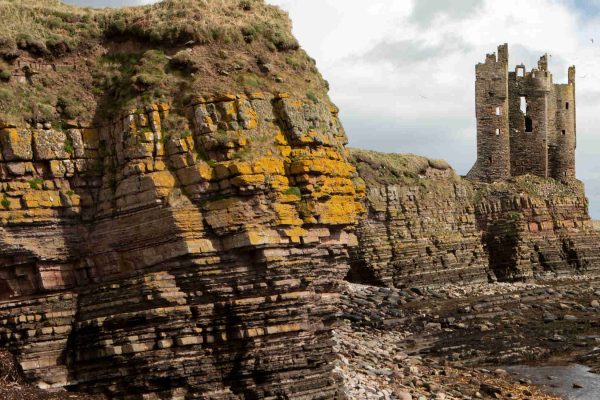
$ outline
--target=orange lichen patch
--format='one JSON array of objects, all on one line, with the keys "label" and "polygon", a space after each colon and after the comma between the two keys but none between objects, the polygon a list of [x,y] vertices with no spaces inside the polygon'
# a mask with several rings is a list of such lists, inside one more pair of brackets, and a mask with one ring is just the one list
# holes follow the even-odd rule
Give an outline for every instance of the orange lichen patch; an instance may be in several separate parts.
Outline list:
[{"label": "orange lichen patch", "polygon": [[269,177],[269,179],[268,184],[276,191],[282,191],[286,190],[289,186],[290,182],[287,176],[279,175],[274,175]]},{"label": "orange lichen patch", "polygon": [[283,160],[277,158],[271,157],[263,157],[252,163],[252,169],[255,174],[282,175],[286,174],[285,173],[285,165]]},{"label": "orange lichen patch", "polygon": [[169,171],[162,171],[149,174],[141,178],[140,183],[140,190],[145,191],[154,188],[171,188],[175,186],[176,180],[172,173]]},{"label": "orange lichen patch", "polygon": [[201,181],[209,181],[213,180],[215,176],[214,169],[204,162],[199,163],[186,168],[181,169],[177,171],[177,176],[180,181],[182,185],[188,185],[200,182]]},{"label": "orange lichen patch", "polygon": [[303,187],[306,191],[310,192],[312,197],[319,197],[328,196],[334,194],[340,194],[353,195],[357,193],[357,187],[351,179],[339,177],[333,177],[308,175],[297,175],[295,179],[298,184],[304,185]]},{"label": "orange lichen patch", "polygon": [[5,128],[0,130],[0,141],[2,145],[2,153],[3,159],[7,161],[22,160],[28,160],[32,158],[32,134],[28,131],[24,131],[21,133],[15,128]]},{"label": "orange lichen patch", "polygon": [[281,156],[286,158],[290,156],[292,152],[292,148],[289,146],[277,146],[279,152]]},{"label": "orange lichen patch", "polygon": [[241,175],[234,178],[229,181],[234,186],[241,187],[250,186],[265,185],[265,175],[261,174],[256,174],[252,175]]},{"label": "orange lichen patch", "polygon": [[[300,243],[303,237],[307,235],[308,231],[300,227],[294,227],[292,228],[283,230],[284,234],[289,237],[292,243]],[[301,219],[299,223],[302,223]]]},{"label": "orange lichen patch", "polygon": [[229,168],[231,175],[250,175],[253,173],[252,169],[252,165],[249,162],[235,161],[229,165]]},{"label": "orange lichen patch", "polygon": [[314,213],[319,222],[324,224],[335,225],[351,224],[356,220],[362,208],[359,203],[355,202],[353,197],[347,196],[334,196],[324,202],[317,202],[313,204]]},{"label": "orange lichen patch", "polygon": [[36,208],[41,207],[43,208],[60,207],[62,206],[60,194],[56,191],[32,191],[25,194],[23,198],[24,203],[27,208]]},{"label": "orange lichen patch", "polygon": [[354,168],[345,161],[326,159],[320,159],[316,160],[301,160],[293,162],[290,167],[290,173],[294,175],[309,173],[329,175],[333,176],[350,177],[355,172]]},{"label": "orange lichen patch", "polygon": [[278,225],[302,225],[303,221],[299,218],[297,210],[294,205],[288,204],[275,203],[273,206],[274,209],[277,214],[278,220]]},{"label": "orange lichen patch", "polygon": [[280,130],[279,130],[275,136],[275,143],[282,146],[287,146],[289,143],[284,133]]},{"label": "orange lichen patch", "polygon": [[247,102],[245,98],[237,102],[238,113],[243,116],[244,120],[244,128],[249,130],[254,129],[258,127],[258,114],[251,105]]}]

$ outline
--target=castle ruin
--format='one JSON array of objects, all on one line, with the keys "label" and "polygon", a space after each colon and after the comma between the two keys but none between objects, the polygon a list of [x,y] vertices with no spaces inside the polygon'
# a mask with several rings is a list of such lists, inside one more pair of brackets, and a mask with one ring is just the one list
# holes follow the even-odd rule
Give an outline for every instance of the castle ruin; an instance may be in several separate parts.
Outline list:
[{"label": "castle ruin", "polygon": [[476,65],[476,79],[475,88],[477,131],[477,161],[467,176],[468,179],[487,182],[503,180],[513,176],[531,174],[543,177],[549,177],[565,182],[575,178],[576,120],[575,95],[575,66],[568,68],[568,84],[553,84],[552,74],[548,70],[548,55],[543,55],[538,62],[538,66],[527,72],[523,64],[516,66],[515,71],[508,71],[508,44],[499,45],[497,54],[487,54],[485,62]]}]

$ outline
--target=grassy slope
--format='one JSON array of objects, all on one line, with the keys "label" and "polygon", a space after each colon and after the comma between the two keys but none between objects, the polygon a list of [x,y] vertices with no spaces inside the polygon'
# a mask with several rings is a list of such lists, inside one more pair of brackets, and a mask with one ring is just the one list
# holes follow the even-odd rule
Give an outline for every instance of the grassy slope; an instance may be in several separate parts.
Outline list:
[{"label": "grassy slope", "polygon": [[374,151],[351,148],[349,150],[350,160],[356,167],[361,178],[368,184],[374,185],[383,184],[399,184],[412,185],[424,182],[419,176],[425,175],[429,168],[440,170],[452,170],[453,179],[458,179],[451,167],[445,160],[435,160],[412,154],[405,154],[383,153]]},{"label": "grassy slope", "polygon": [[[166,101],[182,107],[191,96],[257,91],[286,92],[315,101],[327,101],[327,85],[318,72],[313,61],[298,45],[291,33],[291,24],[286,13],[259,0],[167,0],[153,5],[118,9],[91,9],[65,5],[55,0],[0,0],[0,17],[3,21],[0,31],[0,120],[20,125],[24,122],[57,122],[61,120],[79,118],[85,121],[111,119],[119,110],[136,108],[152,102]],[[14,75],[23,73],[22,64],[33,62],[58,65],[55,69],[36,71],[28,83],[19,83]]]}]

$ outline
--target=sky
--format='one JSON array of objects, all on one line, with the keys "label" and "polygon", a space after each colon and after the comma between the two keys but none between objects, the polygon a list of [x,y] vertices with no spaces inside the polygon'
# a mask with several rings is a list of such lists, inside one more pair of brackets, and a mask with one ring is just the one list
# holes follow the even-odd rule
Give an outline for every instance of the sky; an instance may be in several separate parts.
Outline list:
[{"label": "sky", "polygon": [[[289,11],[294,27],[294,33],[302,46],[317,62],[318,68],[330,84],[330,96],[341,111],[340,116],[350,141],[350,146],[388,152],[411,153],[448,160],[460,174],[466,174],[476,159],[476,129],[474,95],[474,66],[503,43],[509,43],[509,69],[523,62],[528,69],[535,67],[540,56],[547,52],[550,56],[549,68],[556,83],[566,83],[567,66],[576,64],[577,108],[577,176],[585,182],[592,216],[600,220],[600,171],[597,167],[600,154],[600,9],[600,0],[370,0],[266,0]],[[100,7],[144,4],[152,1],[137,0],[66,0],[67,3]]]}]

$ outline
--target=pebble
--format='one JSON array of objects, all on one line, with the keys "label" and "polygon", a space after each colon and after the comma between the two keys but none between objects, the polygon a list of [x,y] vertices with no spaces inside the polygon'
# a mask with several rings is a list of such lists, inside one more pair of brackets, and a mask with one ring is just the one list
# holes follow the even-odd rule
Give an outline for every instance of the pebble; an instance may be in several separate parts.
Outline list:
[{"label": "pebble", "polygon": [[544,322],[546,322],[546,323],[555,321],[557,318],[555,315],[549,312],[544,312],[543,317]]},{"label": "pebble", "polygon": [[397,396],[399,400],[412,400],[412,396],[409,392],[403,391],[396,393],[396,397]]}]

